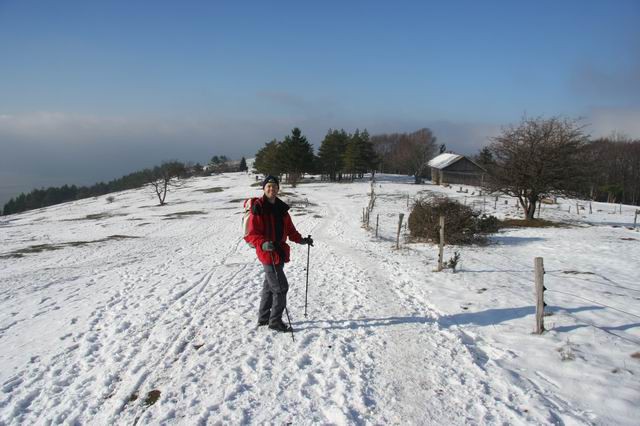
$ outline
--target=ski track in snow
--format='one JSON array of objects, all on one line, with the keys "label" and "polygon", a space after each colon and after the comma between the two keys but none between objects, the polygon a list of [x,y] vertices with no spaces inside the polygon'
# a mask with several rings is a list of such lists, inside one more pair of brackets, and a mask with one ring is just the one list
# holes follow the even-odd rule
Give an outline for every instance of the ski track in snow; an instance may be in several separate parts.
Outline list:
[{"label": "ski track in snow", "polygon": [[[226,424],[230,423],[319,424],[598,424],[597,416],[555,392],[559,385],[540,371],[526,375],[514,367],[519,350],[499,347],[453,321],[429,299],[442,275],[428,273],[414,265],[416,259],[407,248],[396,251],[390,238],[373,239],[353,216],[354,206],[366,203],[366,184],[348,186],[345,204],[323,186],[302,186],[294,192],[316,204],[292,209],[294,224],[303,235],[312,234],[317,245],[311,249],[308,317],[303,316],[307,247],[293,247],[292,262],[285,267],[290,284],[289,306],[296,338],[254,326],[263,274],[252,250],[239,238],[240,202],[230,202],[250,195],[247,176],[222,176],[198,180],[182,189],[170,211],[207,210],[216,214],[177,222],[162,220],[163,208],[149,207],[151,211],[135,221],[136,208],[112,208],[125,214],[103,219],[100,233],[83,222],[57,222],[65,230],[58,234],[45,224],[60,215],[78,218],[99,208],[87,200],[26,213],[22,216],[35,230],[12,218],[1,225],[12,232],[8,250],[36,243],[99,239],[87,235],[134,235],[141,238],[101,243],[85,248],[67,248],[39,254],[37,265],[21,258],[0,283],[0,303],[4,306],[0,324],[0,345],[9,341],[24,349],[2,357],[14,367],[0,370],[0,424],[159,424]],[[126,205],[148,204],[139,191],[126,191],[116,197]],[[192,191],[216,185],[234,189],[197,198]],[[153,389],[161,392],[158,402],[150,406],[143,402]]]}]

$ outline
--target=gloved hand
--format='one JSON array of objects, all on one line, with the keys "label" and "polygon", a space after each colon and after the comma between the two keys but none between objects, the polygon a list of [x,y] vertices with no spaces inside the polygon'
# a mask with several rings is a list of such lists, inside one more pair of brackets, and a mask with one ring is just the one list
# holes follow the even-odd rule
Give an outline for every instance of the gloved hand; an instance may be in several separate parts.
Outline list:
[{"label": "gloved hand", "polygon": [[314,243],[313,239],[309,236],[310,237],[306,237],[301,240],[300,244],[304,245],[308,245],[313,247],[314,246],[313,242]]},{"label": "gloved hand", "polygon": [[262,243],[261,247],[263,251],[270,251],[268,252],[275,250],[275,246],[272,241],[267,241],[263,243]]}]

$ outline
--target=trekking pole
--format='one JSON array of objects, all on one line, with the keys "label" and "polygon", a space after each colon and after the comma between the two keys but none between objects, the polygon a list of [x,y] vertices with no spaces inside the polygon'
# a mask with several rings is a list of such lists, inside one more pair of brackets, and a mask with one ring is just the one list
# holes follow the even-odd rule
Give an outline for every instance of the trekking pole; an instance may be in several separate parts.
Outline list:
[{"label": "trekking pole", "polygon": [[[279,277],[275,263],[273,255],[273,252],[270,252],[272,263],[278,284],[278,287],[282,294],[281,284],[279,280]],[[285,310],[289,325],[291,332],[292,339],[295,343],[295,340],[291,323],[289,315],[288,310],[285,303]]]},{"label": "trekking pole", "polygon": [[[304,316],[306,319],[307,315],[307,300],[308,290],[309,270],[309,266],[310,250],[311,246],[309,244],[308,246],[307,266],[306,273],[306,277],[305,298],[305,303]],[[308,238],[311,239],[311,235],[308,235]]]}]

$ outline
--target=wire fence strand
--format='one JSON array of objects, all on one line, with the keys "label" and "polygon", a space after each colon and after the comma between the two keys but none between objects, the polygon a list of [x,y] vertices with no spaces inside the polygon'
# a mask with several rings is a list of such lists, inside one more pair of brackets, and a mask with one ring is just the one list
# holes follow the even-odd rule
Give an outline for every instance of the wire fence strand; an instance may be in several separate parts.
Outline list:
[{"label": "wire fence strand", "polygon": [[635,317],[640,319],[640,315],[634,314],[615,307],[598,302],[594,301],[590,299],[579,296],[566,292],[554,289],[547,288],[547,291],[550,292],[558,293],[570,296],[579,299],[584,300],[602,307],[608,308],[628,315]]},{"label": "wire fence strand", "polygon": [[[599,285],[631,291],[640,293],[640,289],[636,289],[628,287],[623,286],[618,284],[611,284],[607,283],[588,279],[570,275],[563,273],[562,275],[555,273],[546,272],[545,274],[556,278],[577,280],[578,281],[583,281],[594,284]],[[593,275],[600,276],[595,274]]]}]

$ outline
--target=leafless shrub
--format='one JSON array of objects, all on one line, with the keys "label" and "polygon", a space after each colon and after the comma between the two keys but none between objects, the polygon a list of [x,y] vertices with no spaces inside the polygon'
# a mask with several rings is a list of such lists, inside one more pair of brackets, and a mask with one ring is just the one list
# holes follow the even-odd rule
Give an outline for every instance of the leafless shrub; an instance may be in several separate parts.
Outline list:
[{"label": "leafless shrub", "polygon": [[576,355],[573,351],[573,349],[569,343],[566,344],[566,345],[559,348],[556,350],[559,352],[561,360],[564,362],[567,361],[572,361],[576,359]]},{"label": "leafless shrub", "polygon": [[445,239],[447,244],[461,245],[486,243],[486,234],[498,231],[498,220],[493,216],[481,215],[468,206],[463,205],[458,202],[445,197],[438,197],[430,199],[417,199],[409,216],[408,223],[411,237],[420,240],[439,241],[439,216],[445,216]]}]

